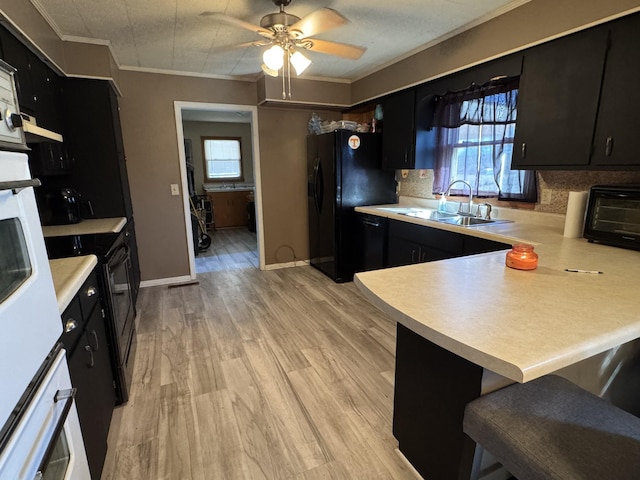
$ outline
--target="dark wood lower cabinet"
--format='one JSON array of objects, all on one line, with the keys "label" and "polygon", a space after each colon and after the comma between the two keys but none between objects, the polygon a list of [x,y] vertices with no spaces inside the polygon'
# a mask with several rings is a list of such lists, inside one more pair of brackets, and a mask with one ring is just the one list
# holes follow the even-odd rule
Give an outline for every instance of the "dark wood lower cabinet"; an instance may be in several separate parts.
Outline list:
[{"label": "dark wood lower cabinet", "polygon": [[92,479],[99,480],[103,467],[107,449],[107,438],[111,419],[115,403],[115,394],[105,327],[100,308],[96,308],[90,318],[83,336],[69,359],[69,366],[72,383],[77,390],[76,397],[76,404]]},{"label": "dark wood lower cabinet", "polygon": [[92,273],[68,307],[62,317],[66,332],[61,339],[66,348],[71,381],[76,391],[75,401],[92,480],[100,480],[107,449],[107,439],[115,401],[115,392],[112,367],[102,306],[99,300],[96,274]]},{"label": "dark wood lower cabinet", "polygon": [[463,433],[462,424],[466,403],[480,396],[483,368],[434,344],[401,325],[397,323],[396,367],[395,378],[393,423],[393,433],[399,443],[399,449],[407,459],[425,479],[453,480],[470,478],[476,444]]},{"label": "dark wood lower cabinet", "polygon": [[387,266],[392,267],[440,260],[475,254],[509,249],[510,245],[495,241],[420,225],[395,220],[391,220],[389,224]]}]

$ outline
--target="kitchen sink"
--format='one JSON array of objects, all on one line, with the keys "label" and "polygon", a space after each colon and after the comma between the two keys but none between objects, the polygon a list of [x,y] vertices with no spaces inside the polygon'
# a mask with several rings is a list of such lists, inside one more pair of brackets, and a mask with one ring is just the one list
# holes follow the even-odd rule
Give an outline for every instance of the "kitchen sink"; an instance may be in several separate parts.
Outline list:
[{"label": "kitchen sink", "polygon": [[513,222],[512,220],[498,219],[487,219],[476,217],[462,216],[458,215],[450,218],[446,218],[434,219],[437,221],[454,225],[469,227],[481,226],[488,225],[504,223],[509,223]]},{"label": "kitchen sink", "polygon": [[447,212],[442,212],[431,209],[405,209],[408,211],[401,211],[395,212],[403,215],[435,221],[442,223],[467,227],[474,227],[513,222],[512,220],[498,219],[488,219]]}]

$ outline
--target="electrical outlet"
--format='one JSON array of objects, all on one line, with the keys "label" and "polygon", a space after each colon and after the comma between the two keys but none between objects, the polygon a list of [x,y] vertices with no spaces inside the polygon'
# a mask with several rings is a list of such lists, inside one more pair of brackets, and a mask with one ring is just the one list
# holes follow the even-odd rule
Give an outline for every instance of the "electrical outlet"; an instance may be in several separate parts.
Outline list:
[{"label": "electrical outlet", "polygon": [[178,196],[180,193],[178,184],[172,184],[170,185],[171,191],[171,195],[174,196]]},{"label": "electrical outlet", "polygon": [[540,203],[544,205],[550,204],[551,202],[553,190],[546,189],[541,192],[541,196]]}]

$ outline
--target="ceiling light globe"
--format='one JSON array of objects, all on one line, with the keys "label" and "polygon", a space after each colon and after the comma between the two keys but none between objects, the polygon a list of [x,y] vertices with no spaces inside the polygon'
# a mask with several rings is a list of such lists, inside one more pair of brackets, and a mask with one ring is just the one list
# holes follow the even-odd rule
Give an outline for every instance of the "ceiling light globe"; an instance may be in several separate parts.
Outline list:
[{"label": "ceiling light globe", "polygon": [[305,69],[311,64],[311,60],[306,57],[298,51],[293,53],[290,59],[292,65],[293,65],[297,75],[302,74]]},{"label": "ceiling light globe", "polygon": [[275,45],[270,48],[264,52],[263,56],[263,60],[266,66],[273,70],[279,70],[283,65],[283,59],[284,51],[279,45]]}]

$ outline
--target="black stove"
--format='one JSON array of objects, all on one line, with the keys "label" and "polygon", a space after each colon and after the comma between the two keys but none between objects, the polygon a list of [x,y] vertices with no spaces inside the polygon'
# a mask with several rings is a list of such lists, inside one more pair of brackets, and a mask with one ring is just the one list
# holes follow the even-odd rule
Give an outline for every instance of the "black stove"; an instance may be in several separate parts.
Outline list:
[{"label": "black stove", "polygon": [[97,257],[100,269],[99,281],[105,316],[105,325],[109,341],[116,392],[117,404],[121,404],[127,401],[131,382],[136,345],[135,325],[137,288],[135,284],[130,254],[130,232],[126,229],[121,232],[45,237],[45,245],[50,259],[80,256],[93,254]]}]

